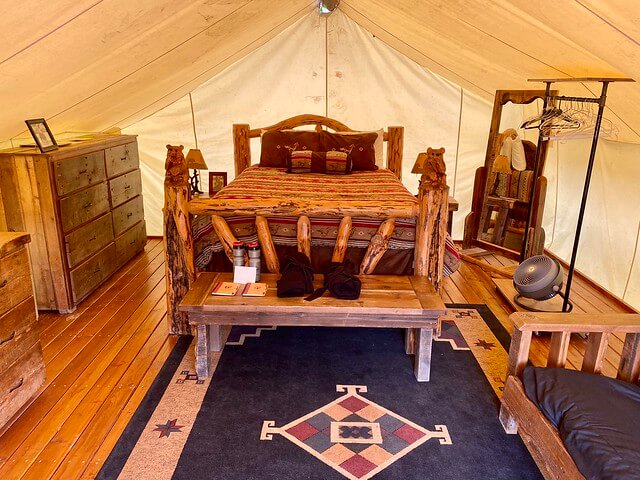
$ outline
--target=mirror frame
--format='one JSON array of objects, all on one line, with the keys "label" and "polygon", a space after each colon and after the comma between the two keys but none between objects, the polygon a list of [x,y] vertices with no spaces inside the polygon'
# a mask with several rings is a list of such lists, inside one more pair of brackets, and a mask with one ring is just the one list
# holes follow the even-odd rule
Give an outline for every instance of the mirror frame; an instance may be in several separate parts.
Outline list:
[{"label": "mirror frame", "polygon": [[[534,90],[496,90],[484,164],[476,170],[471,211],[465,219],[463,248],[481,247],[486,250],[495,251],[509,258],[520,260],[522,252],[513,250],[480,239],[480,221],[485,203],[486,196],[489,186],[490,173],[496,154],[495,143],[499,134],[503,106],[510,102],[518,105],[529,104],[538,99],[545,100],[546,92],[543,88]],[[548,149],[548,141],[540,141],[536,148],[541,149],[538,168],[534,175],[541,180]],[[528,208],[533,208],[537,200],[544,205],[544,195],[541,195],[540,188],[546,187],[546,182],[539,182],[534,195],[534,201]],[[531,225],[540,225],[542,211],[534,212],[534,220]],[[523,240],[523,248],[527,241],[528,236],[526,231]],[[549,95],[557,95],[558,91],[552,90]]]}]

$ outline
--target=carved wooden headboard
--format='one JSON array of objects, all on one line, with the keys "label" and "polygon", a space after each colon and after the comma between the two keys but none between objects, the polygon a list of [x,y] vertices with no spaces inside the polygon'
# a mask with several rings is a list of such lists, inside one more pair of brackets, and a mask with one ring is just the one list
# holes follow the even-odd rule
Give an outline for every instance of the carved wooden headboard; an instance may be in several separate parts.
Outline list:
[{"label": "carved wooden headboard", "polygon": [[[307,114],[296,116],[286,119],[271,126],[251,129],[248,124],[233,124],[233,131],[235,171],[236,177],[251,164],[250,139],[258,137],[265,131],[290,129],[307,125],[315,125],[317,132],[325,127],[335,131],[342,131],[351,132],[355,130],[334,119],[318,115]],[[387,160],[386,167],[393,172],[400,180],[402,173],[402,160],[404,127],[398,126],[393,126],[384,131],[383,139],[387,142]]]}]

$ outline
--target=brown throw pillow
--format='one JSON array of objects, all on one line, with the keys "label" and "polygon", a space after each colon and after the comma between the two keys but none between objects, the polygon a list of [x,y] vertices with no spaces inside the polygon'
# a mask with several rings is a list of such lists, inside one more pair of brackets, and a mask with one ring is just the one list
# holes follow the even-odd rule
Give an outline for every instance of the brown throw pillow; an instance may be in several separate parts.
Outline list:
[{"label": "brown throw pillow", "polygon": [[376,132],[346,135],[324,131],[321,134],[321,146],[322,150],[328,152],[335,151],[347,153],[352,163],[352,170],[377,170],[375,159],[375,143],[378,136]]},{"label": "brown throw pillow", "polygon": [[261,151],[260,166],[265,167],[270,167],[287,168],[290,155],[292,151],[308,150],[317,151],[321,150],[320,145],[320,137],[318,133],[314,131],[301,131],[289,130],[287,131],[268,131],[263,134],[261,140]]}]

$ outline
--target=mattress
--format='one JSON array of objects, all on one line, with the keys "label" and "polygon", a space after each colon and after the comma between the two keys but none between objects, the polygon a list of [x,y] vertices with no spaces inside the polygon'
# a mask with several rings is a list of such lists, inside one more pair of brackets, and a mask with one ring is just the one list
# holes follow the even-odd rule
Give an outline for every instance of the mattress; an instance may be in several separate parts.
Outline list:
[{"label": "mattress", "polygon": [[[342,205],[378,206],[391,204],[410,209],[417,209],[417,199],[411,194],[391,171],[384,169],[373,171],[359,171],[346,175],[308,174],[288,174],[284,169],[253,166],[248,168],[226,187],[216,194],[211,201],[225,202],[238,200],[253,201],[258,205],[265,201],[289,202],[293,199],[313,203],[337,201]],[[376,269],[376,273],[408,273],[411,269],[415,239],[415,218],[398,218],[385,255]],[[196,216],[193,221],[193,231],[196,267],[200,270],[218,270],[224,265],[223,248],[212,226],[209,216]],[[334,245],[341,217],[311,217],[312,252],[319,253],[313,261],[318,272],[323,270],[324,264],[330,261],[330,253]],[[361,258],[371,239],[384,219],[357,217],[352,218],[353,229],[348,244],[348,252],[354,262]],[[280,257],[297,245],[296,229],[298,216],[267,217],[271,235]],[[255,217],[250,215],[238,215],[224,218],[237,239],[245,242],[256,241]]]},{"label": "mattress", "polygon": [[523,373],[523,386],[528,397],[557,429],[568,451],[581,473],[588,479],[640,479],[640,387],[635,385],[599,375],[558,368],[527,367]]},{"label": "mattress", "polygon": [[311,202],[339,201],[343,205],[381,206],[391,204],[413,208],[417,208],[417,200],[391,171],[384,169],[372,171],[355,171],[348,175],[334,175],[309,173],[301,174],[286,173],[286,169],[251,166],[245,170],[226,187],[217,193],[213,198],[222,202],[229,200],[253,200],[257,203],[263,200],[277,200],[283,202],[291,200],[300,200]]}]

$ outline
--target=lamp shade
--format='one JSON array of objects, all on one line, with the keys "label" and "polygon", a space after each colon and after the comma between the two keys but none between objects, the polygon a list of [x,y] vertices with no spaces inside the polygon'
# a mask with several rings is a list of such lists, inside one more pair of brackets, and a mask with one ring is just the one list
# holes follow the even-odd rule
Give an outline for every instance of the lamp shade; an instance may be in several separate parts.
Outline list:
[{"label": "lamp shade", "polygon": [[411,171],[411,173],[423,173],[424,165],[427,159],[427,154],[423,152],[424,153],[419,153],[417,157],[413,167]]},{"label": "lamp shade", "polygon": [[187,167],[190,169],[203,170],[207,170],[208,167],[204,160],[202,153],[199,149],[190,149],[187,154],[186,158],[187,162]]}]

